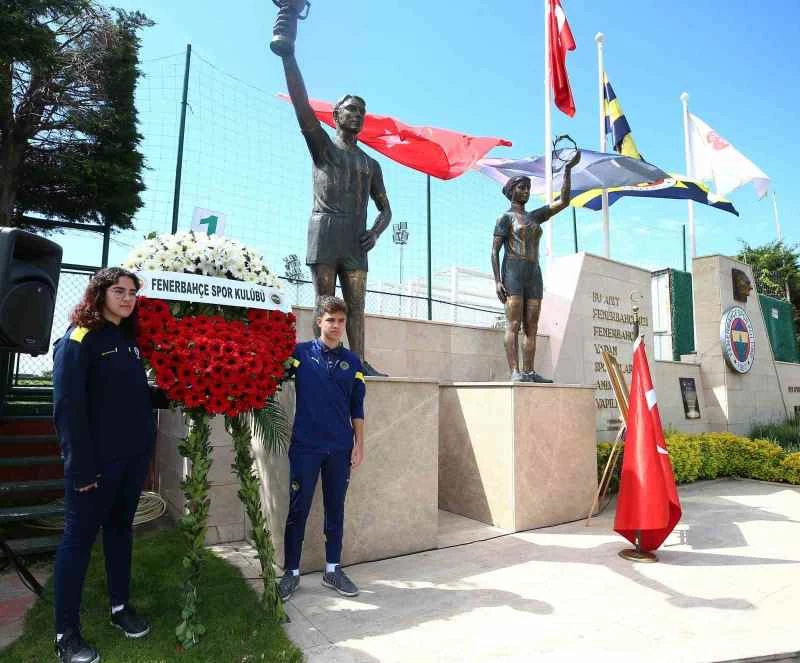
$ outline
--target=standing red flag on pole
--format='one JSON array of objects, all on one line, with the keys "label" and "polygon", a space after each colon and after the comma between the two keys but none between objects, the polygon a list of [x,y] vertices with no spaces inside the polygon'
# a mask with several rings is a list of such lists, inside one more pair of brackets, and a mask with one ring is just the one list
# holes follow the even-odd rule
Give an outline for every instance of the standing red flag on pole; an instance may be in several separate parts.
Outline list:
[{"label": "standing red flag on pole", "polygon": [[550,33],[549,38],[551,67],[551,76],[555,105],[563,112],[571,117],[575,115],[575,107],[566,67],[566,52],[575,50],[576,45],[564,12],[559,0],[550,0]]},{"label": "standing red flag on pole", "polygon": [[660,546],[681,518],[681,509],[672,468],[667,450],[656,399],[643,342],[640,336],[634,344],[631,390],[620,487],[613,529],[635,545],[637,531],[640,535],[639,547],[644,551],[652,551]]}]

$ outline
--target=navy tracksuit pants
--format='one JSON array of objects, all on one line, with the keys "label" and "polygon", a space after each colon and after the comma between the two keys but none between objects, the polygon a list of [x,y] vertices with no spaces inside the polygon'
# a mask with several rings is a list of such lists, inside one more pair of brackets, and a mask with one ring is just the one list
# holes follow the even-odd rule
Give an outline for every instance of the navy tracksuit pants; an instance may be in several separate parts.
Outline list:
[{"label": "navy tracksuit pants", "polygon": [[322,486],[324,510],[324,526],[326,557],[326,562],[339,564],[341,560],[345,499],[350,477],[351,461],[351,450],[316,451],[304,449],[292,443],[289,451],[290,477],[290,501],[286,524],[284,542],[285,559],[284,568],[288,570],[299,569],[306,522],[312,503],[318,476],[322,477]]},{"label": "navy tracksuit pants", "polygon": [[65,480],[65,525],[63,538],[56,555],[54,577],[56,633],[80,628],[79,613],[83,586],[93,544],[101,525],[103,530],[103,541],[109,598],[111,606],[126,604],[129,598],[132,546],[132,524],[146,477],[152,452],[147,452],[125,460],[109,463],[102,467],[98,488],[82,493],[76,491],[71,479]]}]

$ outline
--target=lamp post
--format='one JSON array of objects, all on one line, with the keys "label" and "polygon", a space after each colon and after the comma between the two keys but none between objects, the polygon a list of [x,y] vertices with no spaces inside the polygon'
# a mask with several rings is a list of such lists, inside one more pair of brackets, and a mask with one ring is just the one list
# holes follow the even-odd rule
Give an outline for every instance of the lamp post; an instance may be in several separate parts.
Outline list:
[{"label": "lamp post", "polygon": [[284,257],[285,273],[286,278],[290,283],[294,283],[296,288],[296,297],[295,306],[300,304],[299,300],[300,288],[301,283],[304,279],[304,271],[301,262],[296,254],[291,254]]},{"label": "lamp post", "polygon": [[403,258],[404,248],[409,239],[409,232],[407,228],[407,222],[399,222],[394,224],[392,228],[393,232],[393,244],[400,246],[399,279],[399,289],[400,293],[399,305],[400,313],[402,313],[402,308],[403,300],[402,296],[403,280]]}]

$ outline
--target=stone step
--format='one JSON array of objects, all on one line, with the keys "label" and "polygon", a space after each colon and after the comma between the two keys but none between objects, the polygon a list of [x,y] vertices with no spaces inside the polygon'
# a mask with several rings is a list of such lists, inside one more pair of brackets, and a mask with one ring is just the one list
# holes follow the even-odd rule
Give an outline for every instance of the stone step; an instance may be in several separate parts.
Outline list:
[{"label": "stone step", "polygon": [[63,479],[46,479],[44,480],[14,481],[0,482],[0,497],[13,494],[26,493],[44,493],[54,491],[63,490],[64,484]]},{"label": "stone step", "polygon": [[57,435],[51,433],[49,434],[22,434],[6,435],[0,436],[0,449],[4,445],[17,445],[40,444],[49,444],[58,445],[58,440]]},{"label": "stone step", "polygon": [[[37,554],[54,551],[62,540],[60,535],[46,536],[12,540],[5,541],[13,552],[21,556]],[[4,551],[0,548],[0,560],[5,557]]]},{"label": "stone step", "polygon": [[0,468],[5,467],[27,467],[41,465],[50,465],[63,464],[63,459],[59,456],[22,456],[20,457],[12,457],[0,458]]},{"label": "stone step", "polygon": [[4,416],[0,418],[0,439],[8,435],[20,435],[55,434],[55,429],[52,416],[30,416],[10,417]]},{"label": "stone step", "polygon": [[40,518],[63,515],[64,511],[64,504],[44,504],[46,505],[22,506],[0,508],[0,523],[18,522]]}]

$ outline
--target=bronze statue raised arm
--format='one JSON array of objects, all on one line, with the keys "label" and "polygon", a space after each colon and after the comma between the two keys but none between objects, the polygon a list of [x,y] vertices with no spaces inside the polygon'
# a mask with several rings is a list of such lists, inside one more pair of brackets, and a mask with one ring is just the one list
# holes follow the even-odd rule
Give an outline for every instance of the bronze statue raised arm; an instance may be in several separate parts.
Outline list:
[{"label": "bronze statue raised arm", "polygon": [[[347,318],[347,334],[351,350],[364,359],[364,310],[368,265],[367,254],[375,245],[378,238],[391,222],[391,210],[384,186],[380,164],[357,146],[357,137],[363,126],[366,109],[365,100],[355,95],[346,95],[334,106],[333,115],[336,126],[335,138],[329,137],[314,114],[310,104],[303,79],[296,61],[292,42],[290,48],[283,45],[278,50],[282,58],[289,93],[301,129],[313,160],[313,206],[308,228],[306,263],[310,266],[317,302],[325,295],[334,295],[337,276],[349,311]],[[371,227],[367,229],[368,202],[371,197],[379,212]],[[295,18],[306,4],[305,0],[282,0],[292,4]],[[281,24],[275,27],[286,30],[286,8],[281,4]],[[377,374],[365,361],[366,374]],[[320,334],[315,324],[315,336]]]},{"label": "bronze statue raised arm", "polygon": [[[534,372],[534,359],[536,347],[536,338],[543,291],[543,282],[539,261],[539,244],[542,233],[541,225],[569,205],[571,190],[571,170],[580,158],[579,150],[565,167],[561,193],[558,202],[543,206],[531,212],[524,211],[530,196],[531,180],[524,176],[515,176],[509,179],[502,189],[503,193],[511,202],[511,207],[496,222],[492,247],[491,260],[498,299],[505,304],[507,322],[504,339],[506,354],[512,381],[539,382],[553,382]],[[524,334],[522,353],[522,369],[520,372],[518,338],[521,327]],[[499,259],[500,247],[504,248],[502,267]]]}]

